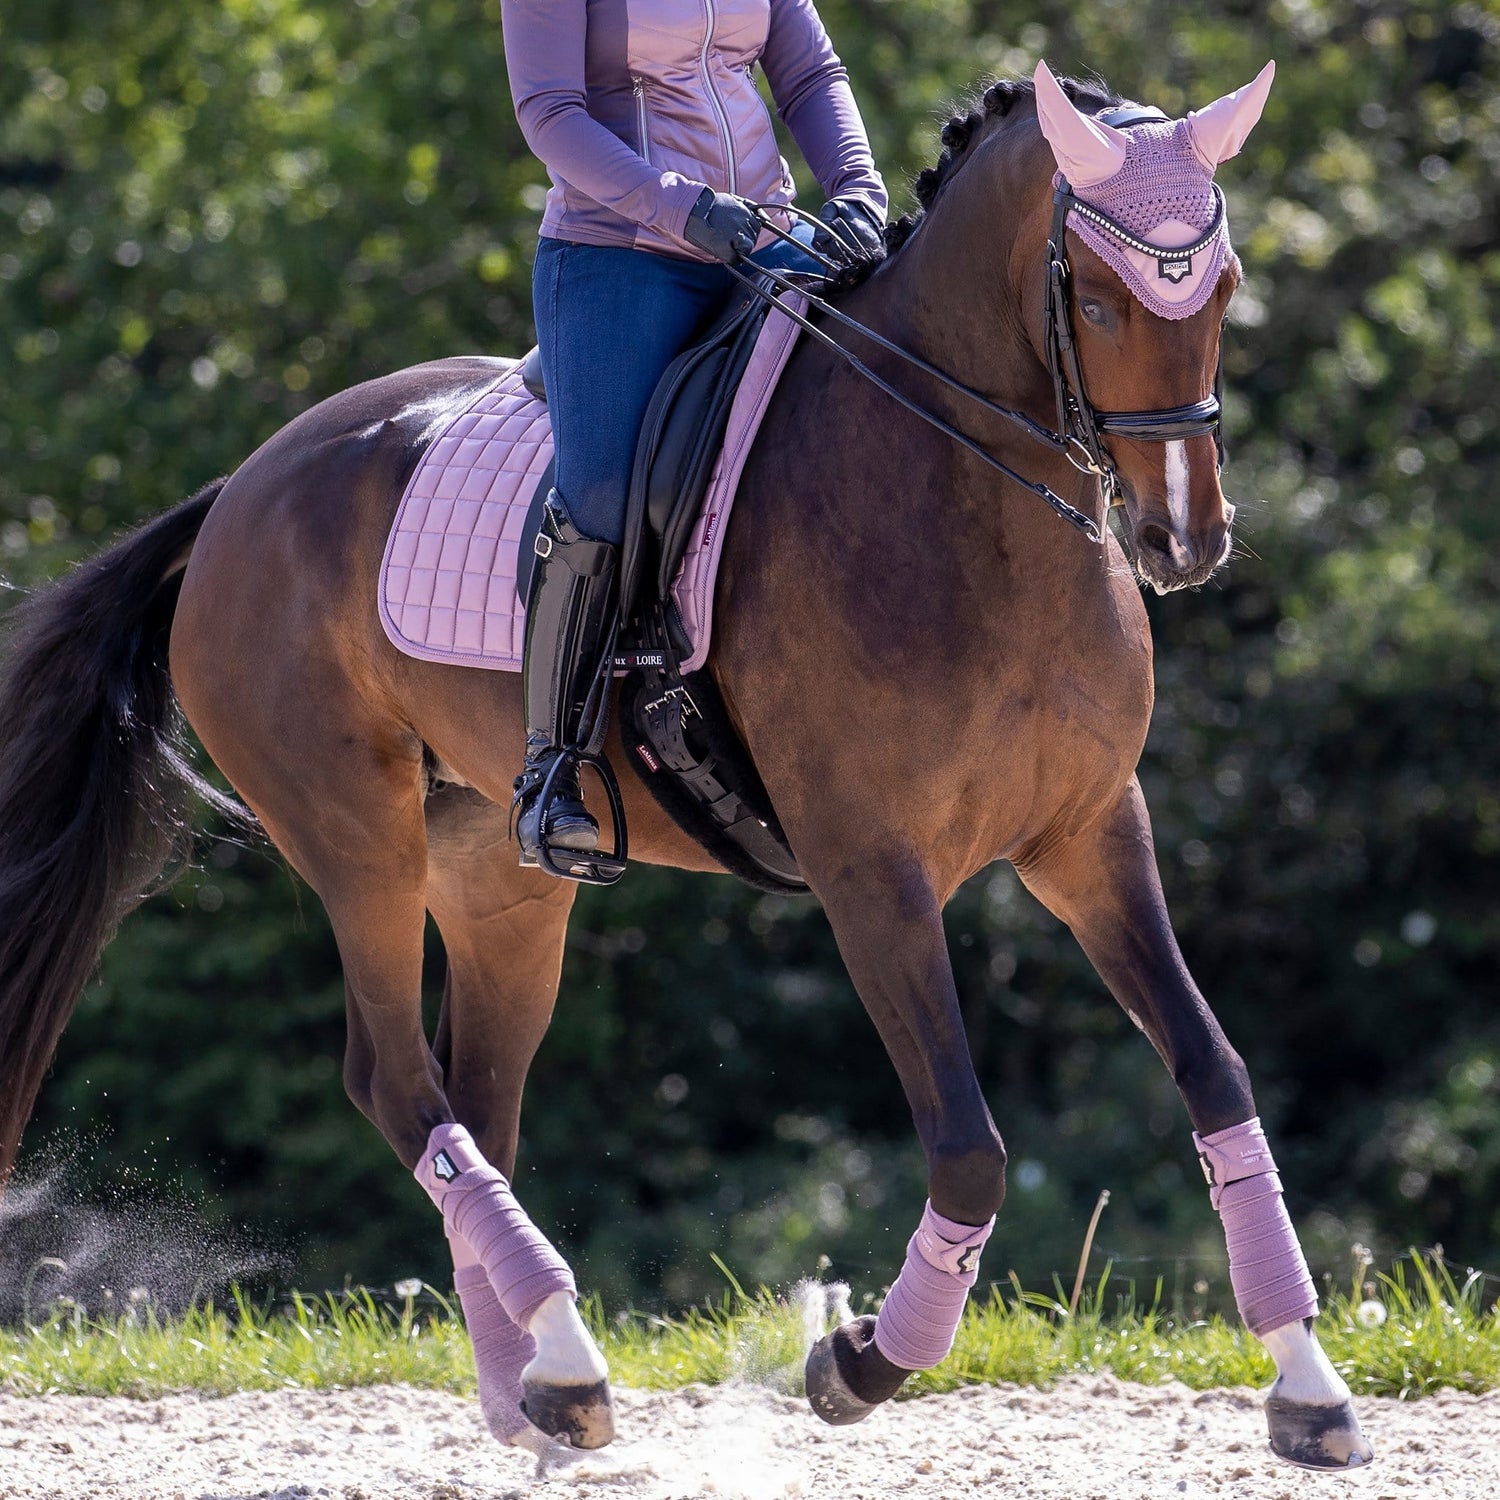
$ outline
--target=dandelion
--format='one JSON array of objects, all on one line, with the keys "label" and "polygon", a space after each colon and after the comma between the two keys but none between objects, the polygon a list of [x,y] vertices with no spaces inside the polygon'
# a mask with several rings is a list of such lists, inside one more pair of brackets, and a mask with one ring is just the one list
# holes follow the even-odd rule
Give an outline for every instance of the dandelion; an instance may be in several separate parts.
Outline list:
[{"label": "dandelion", "polygon": [[1355,1310],[1356,1321],[1362,1326],[1369,1329],[1379,1328],[1387,1321],[1388,1313],[1383,1303],[1373,1299],[1368,1299],[1361,1302]]},{"label": "dandelion", "polygon": [[423,1284],[419,1278],[405,1278],[394,1283],[394,1291],[403,1301],[400,1323],[400,1332],[403,1339],[416,1338],[418,1329],[412,1314],[414,1301],[423,1288]]}]

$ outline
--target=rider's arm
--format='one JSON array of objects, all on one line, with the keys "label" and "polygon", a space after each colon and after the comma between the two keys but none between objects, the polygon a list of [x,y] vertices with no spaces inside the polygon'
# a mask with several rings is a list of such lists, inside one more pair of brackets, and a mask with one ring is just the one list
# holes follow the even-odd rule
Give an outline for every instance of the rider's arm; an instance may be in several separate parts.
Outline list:
[{"label": "rider's arm", "polygon": [[811,0],[770,0],[769,34],[761,62],[779,111],[827,198],[857,196],[864,198],[884,216],[889,202],[885,185],[875,166],[865,128],[849,84],[847,72],[837,56]]},{"label": "rider's arm", "polygon": [[680,238],[691,209],[706,185],[673,172],[660,171],[587,113],[585,86],[586,0],[502,0],[502,20],[507,70],[519,124],[530,149],[553,173],[584,194],[630,220]]}]

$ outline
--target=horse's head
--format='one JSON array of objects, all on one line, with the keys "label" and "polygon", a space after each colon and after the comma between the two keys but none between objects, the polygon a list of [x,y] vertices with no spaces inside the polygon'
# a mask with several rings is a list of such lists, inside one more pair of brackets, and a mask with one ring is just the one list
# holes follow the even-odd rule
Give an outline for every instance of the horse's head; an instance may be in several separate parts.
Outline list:
[{"label": "horse's head", "polygon": [[1222,193],[1212,181],[1216,165],[1236,154],[1260,115],[1275,69],[1270,64],[1251,84],[1178,121],[1133,105],[1088,114],[1076,107],[1043,63],[1035,74],[1038,122],[1058,168],[1050,200],[1048,304],[1043,338],[1077,451],[1098,463],[1124,512],[1125,530],[1139,575],[1161,592],[1204,582],[1228,554],[1233,510],[1220,488],[1218,414],[1220,340],[1227,307],[1241,272],[1230,246]]}]

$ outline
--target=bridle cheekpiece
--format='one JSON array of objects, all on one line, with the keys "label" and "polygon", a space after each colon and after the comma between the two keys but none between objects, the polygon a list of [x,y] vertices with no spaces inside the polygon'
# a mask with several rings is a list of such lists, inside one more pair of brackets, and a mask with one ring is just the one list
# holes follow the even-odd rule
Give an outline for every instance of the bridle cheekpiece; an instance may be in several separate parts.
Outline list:
[{"label": "bridle cheekpiece", "polygon": [[[1135,441],[1169,442],[1212,434],[1221,468],[1226,457],[1222,433],[1222,348],[1212,395],[1195,403],[1145,411],[1108,412],[1095,409],[1087,395],[1072,319],[1072,271],[1067,252],[1066,233],[1069,216],[1076,214],[1126,248],[1156,258],[1160,277],[1175,284],[1192,274],[1193,257],[1212,247],[1224,233],[1225,201],[1218,184],[1211,184],[1215,207],[1211,223],[1193,243],[1179,247],[1163,247],[1144,240],[1097,207],[1080,199],[1062,174],[1056,178],[1053,218],[1048,243],[1046,330],[1047,360],[1055,392],[1057,433],[1067,442],[1070,459],[1079,467],[1098,476],[1109,505],[1121,503],[1121,483],[1102,440],[1111,435]],[[1097,118],[1119,130],[1138,123],[1167,121],[1167,116],[1153,108],[1128,105],[1102,112]]]}]

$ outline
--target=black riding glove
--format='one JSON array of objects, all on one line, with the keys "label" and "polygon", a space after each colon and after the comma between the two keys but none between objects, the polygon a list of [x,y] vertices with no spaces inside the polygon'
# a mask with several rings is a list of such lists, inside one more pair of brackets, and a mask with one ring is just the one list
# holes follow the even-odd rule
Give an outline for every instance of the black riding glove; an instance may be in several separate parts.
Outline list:
[{"label": "black riding glove", "polygon": [[815,231],[812,248],[833,259],[861,263],[879,263],[886,255],[883,217],[863,199],[855,197],[837,197],[826,201],[816,216],[829,227]]},{"label": "black riding glove", "polygon": [[683,236],[692,245],[722,262],[733,264],[753,251],[761,231],[760,220],[752,207],[739,197],[705,188],[691,210]]}]

